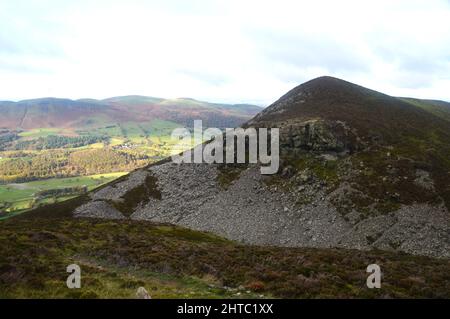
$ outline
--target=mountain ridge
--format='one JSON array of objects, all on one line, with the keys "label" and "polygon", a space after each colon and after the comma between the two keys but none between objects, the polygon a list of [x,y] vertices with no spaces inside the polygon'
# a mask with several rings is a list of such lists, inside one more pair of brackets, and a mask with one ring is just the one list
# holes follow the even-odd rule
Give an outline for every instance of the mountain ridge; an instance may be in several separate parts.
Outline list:
[{"label": "mountain ridge", "polygon": [[32,129],[46,127],[57,127],[81,129],[85,120],[98,121],[97,126],[107,125],[113,123],[131,121],[139,122],[157,119],[173,121],[182,125],[191,126],[193,117],[203,120],[213,126],[239,125],[247,120],[262,108],[248,104],[228,104],[212,103],[190,99],[166,99],[133,95],[107,98],[102,100],[90,99],[81,99],[75,100],[60,98],[47,98],[29,99],[16,102],[6,101],[0,101],[0,110],[3,116],[0,120],[0,127],[11,129],[21,128],[26,129]]}]

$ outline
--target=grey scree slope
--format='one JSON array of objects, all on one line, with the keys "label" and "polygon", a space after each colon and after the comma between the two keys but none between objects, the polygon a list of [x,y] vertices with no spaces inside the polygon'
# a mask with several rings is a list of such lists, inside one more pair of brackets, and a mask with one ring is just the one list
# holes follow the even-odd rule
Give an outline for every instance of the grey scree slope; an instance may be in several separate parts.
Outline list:
[{"label": "grey scree slope", "polygon": [[[218,173],[217,165],[201,164],[176,164],[168,162],[132,172],[127,178],[90,194],[90,201],[79,207],[74,212],[75,217],[96,217],[112,219],[123,218],[171,223],[203,231],[209,231],[228,238],[250,244],[283,246],[314,247],[337,247],[363,249],[375,248],[402,251],[414,254],[450,258],[450,215],[444,205],[432,206],[423,204],[406,206],[390,214],[367,218],[361,221],[356,218],[357,212],[350,213],[345,220],[329,201],[342,192],[345,184],[341,186],[331,194],[326,195],[319,183],[310,182],[292,191],[281,190],[275,186],[268,186],[256,165],[250,166],[225,190],[217,181]],[[119,203],[129,194],[144,183],[148,176],[156,179],[157,187],[160,193],[160,199],[150,196],[135,205],[128,217],[121,213],[114,203]],[[294,197],[307,196],[311,199],[304,205],[295,205]]]}]

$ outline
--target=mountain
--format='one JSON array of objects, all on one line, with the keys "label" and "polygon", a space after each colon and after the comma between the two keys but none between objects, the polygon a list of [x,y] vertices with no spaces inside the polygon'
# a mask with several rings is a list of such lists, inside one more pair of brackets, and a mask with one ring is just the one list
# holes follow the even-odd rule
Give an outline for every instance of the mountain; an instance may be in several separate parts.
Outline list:
[{"label": "mountain", "polygon": [[85,129],[103,127],[111,124],[123,122],[143,122],[157,119],[171,121],[191,127],[193,119],[202,119],[206,125],[213,127],[233,127],[241,124],[260,111],[260,107],[252,105],[234,105],[209,103],[186,98],[174,99],[165,99],[141,96],[122,96],[102,100],[86,99],[75,100],[52,98],[47,98],[28,100],[17,102],[0,102],[0,111],[2,115],[0,119],[0,128],[15,129],[60,128]]},{"label": "mountain", "polygon": [[276,175],[260,175],[259,164],[175,164],[166,160],[136,171],[83,197],[52,207],[39,209],[29,214],[45,214],[47,210],[72,214],[76,217],[143,220],[176,224],[197,230],[207,231],[249,244],[302,247],[392,250],[437,257],[450,257],[450,121],[447,116],[448,103],[393,97],[335,78],[321,77],[298,86],[246,123],[243,127],[280,127],[281,167]]}]

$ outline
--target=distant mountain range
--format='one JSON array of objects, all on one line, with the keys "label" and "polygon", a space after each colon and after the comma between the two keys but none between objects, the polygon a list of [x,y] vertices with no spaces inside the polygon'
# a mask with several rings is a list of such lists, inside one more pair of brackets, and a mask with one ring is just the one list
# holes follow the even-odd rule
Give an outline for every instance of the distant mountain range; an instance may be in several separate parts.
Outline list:
[{"label": "distant mountain range", "polygon": [[86,99],[75,100],[54,98],[46,98],[18,101],[20,102],[0,101],[0,128],[15,129],[27,129],[59,127],[64,128],[86,129],[104,126],[109,124],[121,122],[142,122],[158,119],[172,121],[187,126],[192,126],[193,119],[202,119],[206,125],[213,127],[234,127],[240,125],[260,111],[262,107],[246,104],[224,104],[203,102],[188,98],[166,99],[142,96],[122,96],[102,100]]}]

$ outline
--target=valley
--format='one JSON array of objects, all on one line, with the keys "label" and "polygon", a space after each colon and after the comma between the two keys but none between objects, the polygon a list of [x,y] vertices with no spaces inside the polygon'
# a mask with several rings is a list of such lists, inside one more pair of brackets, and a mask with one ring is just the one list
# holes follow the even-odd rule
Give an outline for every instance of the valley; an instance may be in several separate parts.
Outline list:
[{"label": "valley", "polygon": [[[39,196],[39,192],[46,190],[59,190],[69,187],[87,187],[90,191],[94,187],[110,181],[130,171],[169,156],[174,143],[170,138],[171,131],[180,125],[173,122],[155,120],[151,122],[137,123],[112,124],[87,131],[58,128],[44,128],[16,131],[4,130],[2,134],[4,142],[0,152],[0,209],[7,213],[15,213],[57,200],[68,198],[65,194],[56,194],[50,198]],[[81,194],[75,192],[69,196]],[[15,137],[7,139],[8,135]]]},{"label": "valley", "polygon": [[[191,144],[175,146],[175,141],[171,140],[172,130],[179,127],[190,127],[197,116],[215,124],[226,125],[236,125],[250,118],[260,108],[255,106],[235,106],[223,104],[215,104],[187,99],[166,100],[162,99],[136,96],[110,98],[102,101],[94,100],[75,101],[51,98],[16,102],[0,102],[0,110],[4,115],[0,120],[0,218],[5,218],[38,206],[66,199],[83,193],[131,171],[170,156],[172,151],[181,152],[191,147]],[[80,189],[66,189],[75,187]]]}]

